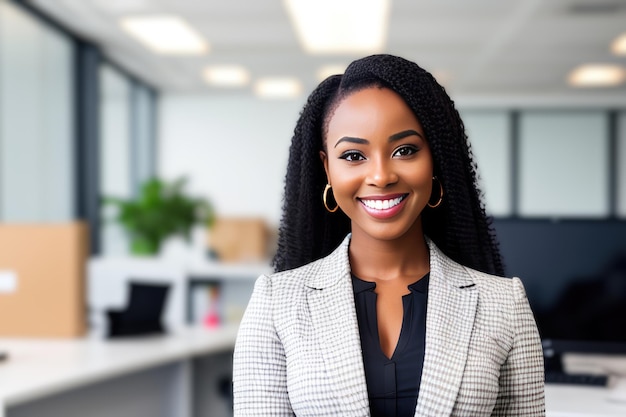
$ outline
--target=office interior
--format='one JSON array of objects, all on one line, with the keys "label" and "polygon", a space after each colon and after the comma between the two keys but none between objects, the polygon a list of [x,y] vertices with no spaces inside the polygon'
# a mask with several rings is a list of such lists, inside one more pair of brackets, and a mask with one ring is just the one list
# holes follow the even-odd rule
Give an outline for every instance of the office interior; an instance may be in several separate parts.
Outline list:
[{"label": "office interior", "polygon": [[[217,2],[162,0],[0,0],[0,417],[36,416],[232,416],[230,373],[236,330],[257,276],[269,271],[280,214],[283,182],[292,130],[308,93],[328,73],[340,73],[351,60],[370,53],[385,52],[403,55],[431,71],[453,98],[466,127],[488,213],[499,238],[508,274],[522,278],[542,335],[547,368],[546,402],[548,416],[626,416],[626,2],[619,0],[498,1],[494,0],[397,0],[350,3],[318,1],[307,14],[323,20],[328,2],[342,14],[338,19],[356,32],[369,6],[375,7],[369,17],[383,22],[379,42],[351,50],[334,39],[327,51],[307,44],[291,1],[269,0]],[[189,239],[170,235],[154,254],[137,255],[127,232],[115,218],[116,208],[102,202],[105,197],[132,199],[141,195],[143,185],[153,177],[172,182],[184,177],[187,194],[209,201],[217,220],[193,226]],[[158,310],[160,330],[110,336],[113,325],[145,287],[167,291]],[[156,46],[133,37],[132,18],[175,17],[200,38],[187,51],[165,50],[177,28],[159,30]]]}]

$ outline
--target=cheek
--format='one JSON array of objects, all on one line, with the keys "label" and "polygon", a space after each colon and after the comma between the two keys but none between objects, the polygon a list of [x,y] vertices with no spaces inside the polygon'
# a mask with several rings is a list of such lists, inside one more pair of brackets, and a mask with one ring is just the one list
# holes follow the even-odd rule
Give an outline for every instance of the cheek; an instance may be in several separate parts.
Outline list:
[{"label": "cheek", "polygon": [[334,164],[329,161],[329,180],[332,186],[333,192],[337,201],[345,201],[352,198],[357,192],[361,184],[361,180],[355,168],[353,167],[348,168],[339,164]]},{"label": "cheek", "polygon": [[341,164],[342,161],[337,160],[337,158],[332,158],[328,160],[328,177],[333,187],[338,186],[340,183],[345,181],[349,175],[349,171],[344,164]]},{"label": "cheek", "polygon": [[405,181],[410,184],[416,188],[432,188],[432,182],[433,172],[432,165],[427,162],[421,162],[421,161],[406,167],[402,170],[401,176],[405,179]]},{"label": "cheek", "polygon": [[432,179],[434,174],[433,169],[433,165],[432,158],[429,153],[424,155],[417,167],[413,175],[414,175],[415,181],[431,190],[433,185],[433,181]]}]

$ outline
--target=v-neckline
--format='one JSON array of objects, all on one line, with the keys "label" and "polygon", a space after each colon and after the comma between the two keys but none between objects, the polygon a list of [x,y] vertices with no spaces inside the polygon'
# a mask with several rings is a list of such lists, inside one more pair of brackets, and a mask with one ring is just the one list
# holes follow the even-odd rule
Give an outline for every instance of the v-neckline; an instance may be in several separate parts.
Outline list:
[{"label": "v-neckline", "polygon": [[381,344],[380,334],[379,330],[377,309],[378,295],[375,291],[376,287],[376,282],[370,281],[366,281],[354,275],[353,276],[360,284],[360,291],[368,291],[374,299],[374,307],[372,315],[373,325],[368,327],[374,340],[376,341],[377,351],[388,362],[393,362],[397,356],[406,347],[407,341],[406,333],[408,328],[412,325],[412,314],[407,314],[411,306],[406,303],[413,303],[413,291],[424,292],[424,280],[428,281],[429,273],[407,286],[409,293],[405,294],[401,296],[403,306],[402,321],[399,334],[394,346],[391,356],[386,355]]}]

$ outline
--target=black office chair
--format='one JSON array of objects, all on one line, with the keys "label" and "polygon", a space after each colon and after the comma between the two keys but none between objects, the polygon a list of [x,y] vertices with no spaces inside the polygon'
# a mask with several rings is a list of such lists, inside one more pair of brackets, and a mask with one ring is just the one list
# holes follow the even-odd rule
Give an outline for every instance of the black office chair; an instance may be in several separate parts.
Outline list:
[{"label": "black office chair", "polygon": [[161,321],[162,312],[163,312],[170,284],[159,284],[131,281],[129,284],[129,298],[127,306],[124,310],[107,310],[107,314],[109,321],[109,326],[108,337],[113,338],[118,337],[165,333],[165,329]]}]

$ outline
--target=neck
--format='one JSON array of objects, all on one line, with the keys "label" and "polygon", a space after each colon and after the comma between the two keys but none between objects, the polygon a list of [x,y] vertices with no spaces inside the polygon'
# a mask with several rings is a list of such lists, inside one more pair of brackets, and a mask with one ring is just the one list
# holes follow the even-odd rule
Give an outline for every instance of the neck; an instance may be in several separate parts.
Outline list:
[{"label": "neck", "polygon": [[375,239],[359,230],[353,230],[349,250],[350,263],[353,274],[365,280],[391,280],[401,278],[419,278],[429,272],[429,249],[422,232],[421,223],[408,233],[397,239],[391,240],[381,240]]}]

